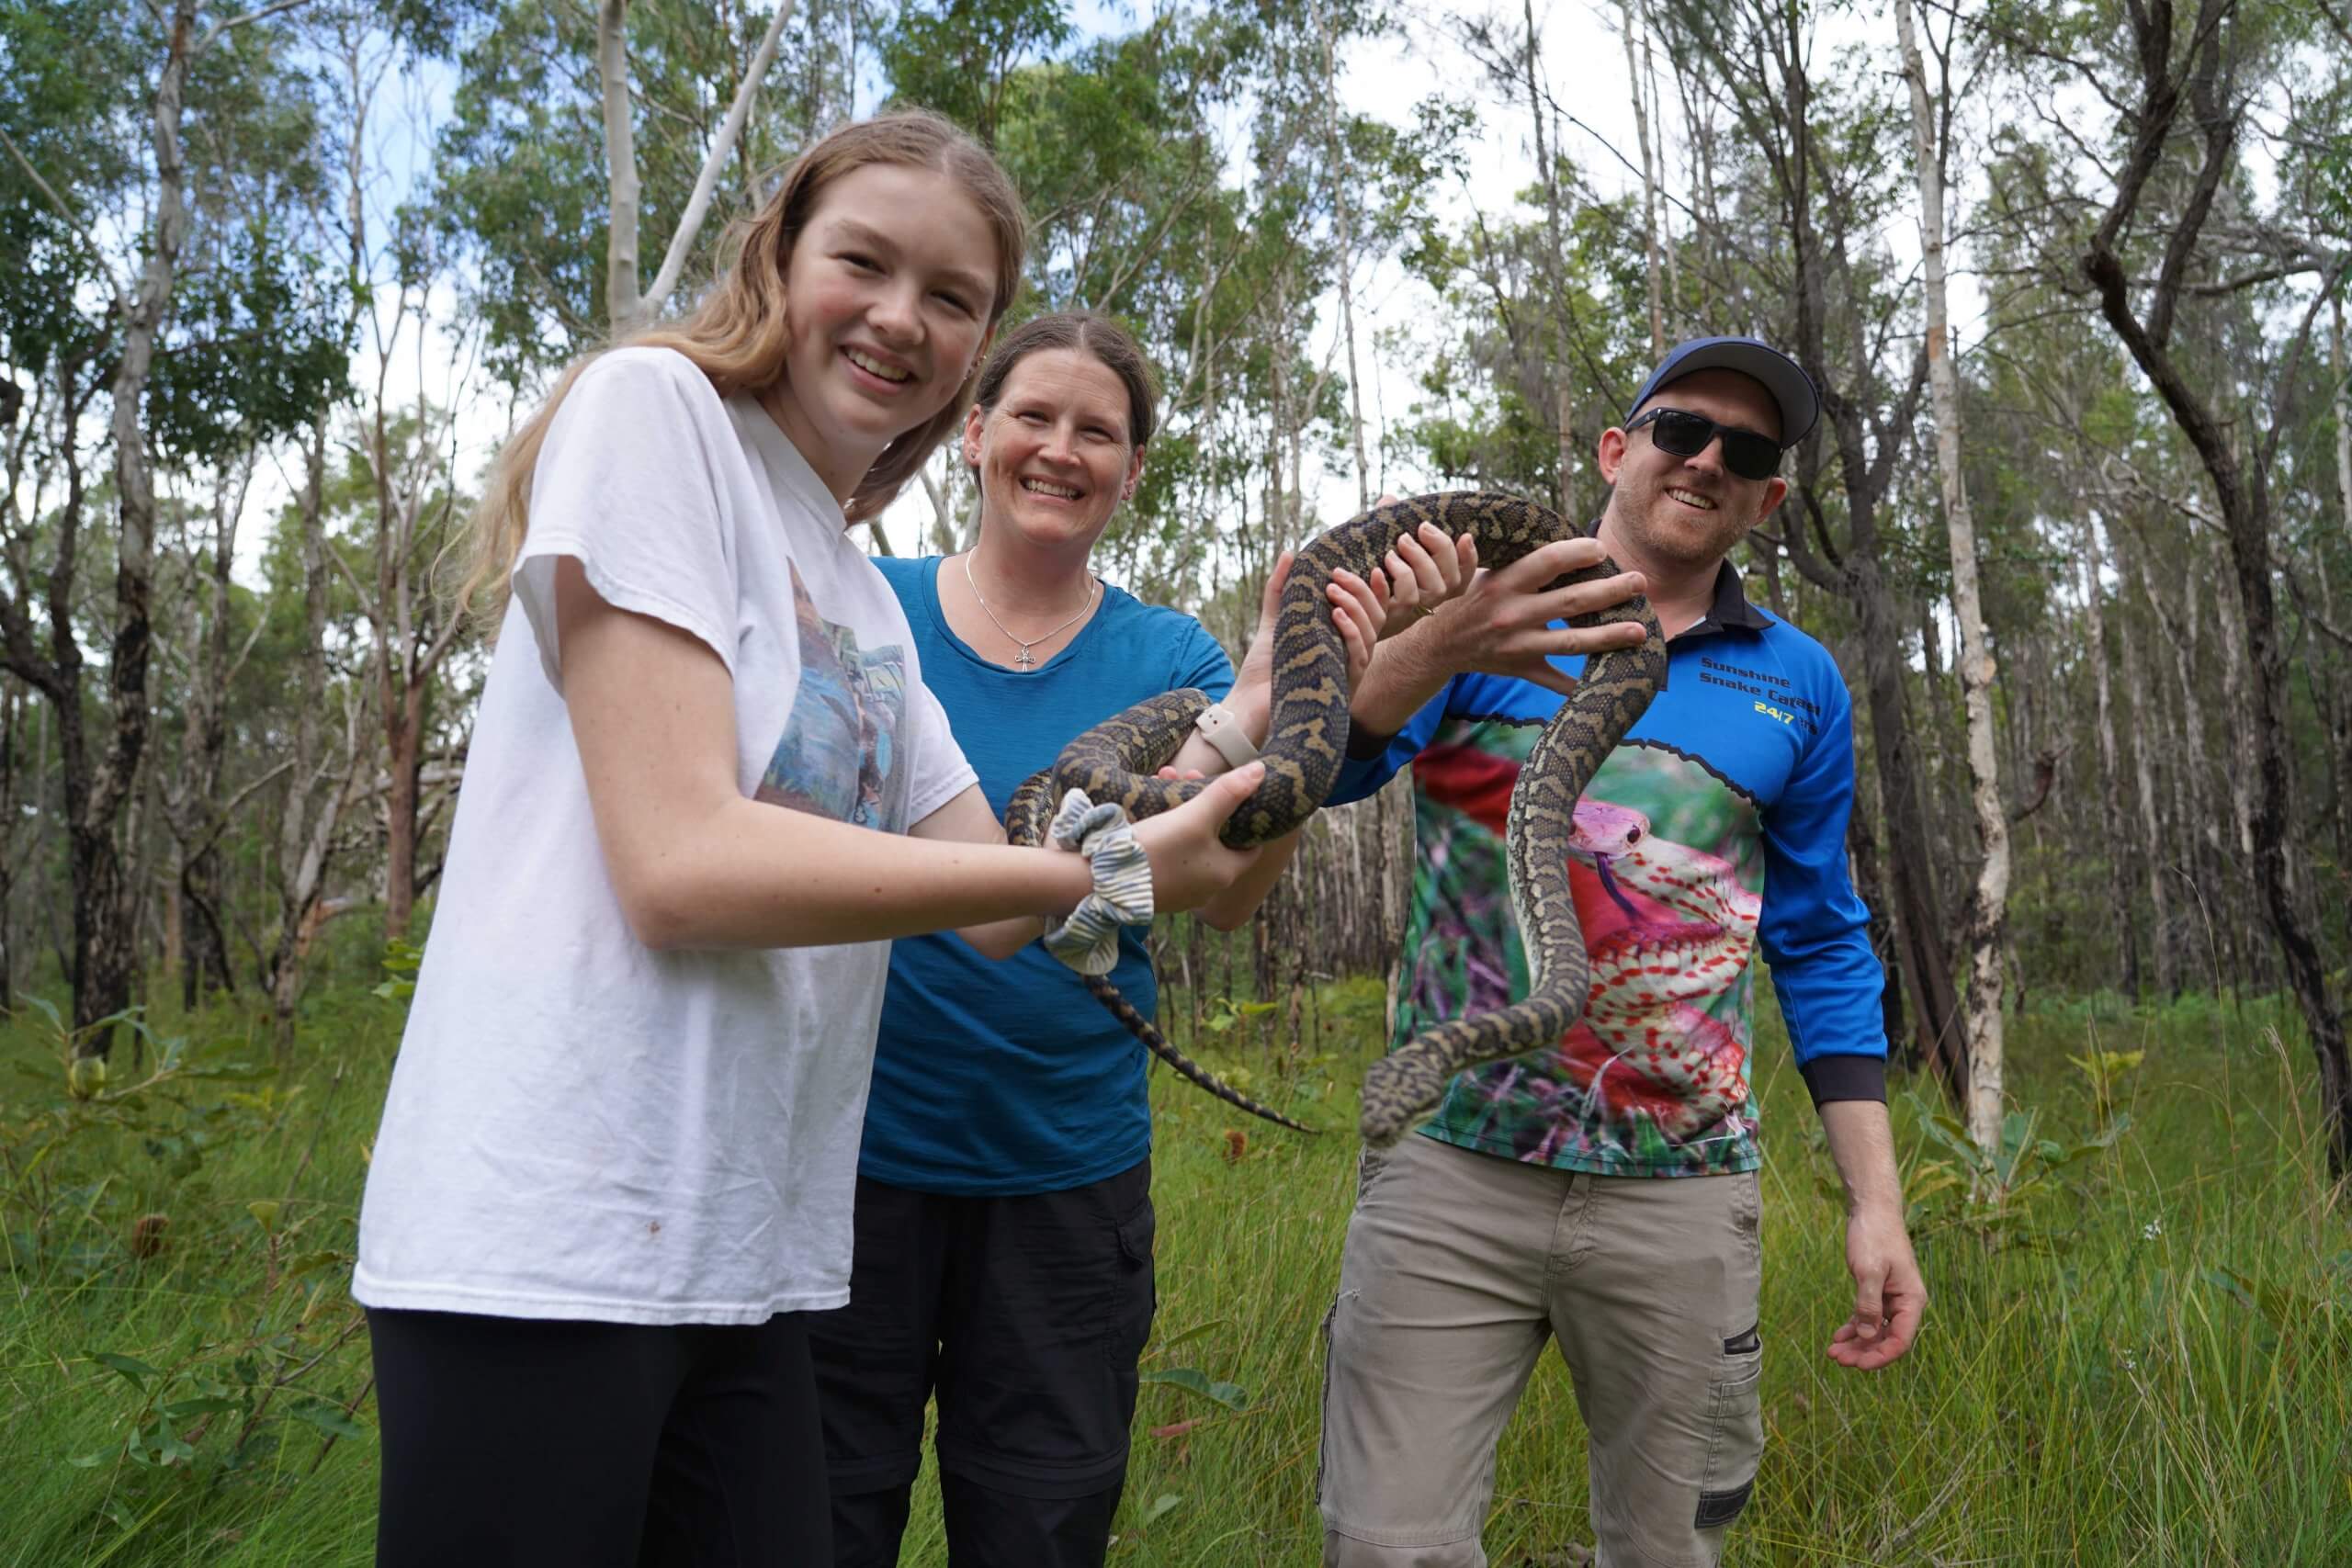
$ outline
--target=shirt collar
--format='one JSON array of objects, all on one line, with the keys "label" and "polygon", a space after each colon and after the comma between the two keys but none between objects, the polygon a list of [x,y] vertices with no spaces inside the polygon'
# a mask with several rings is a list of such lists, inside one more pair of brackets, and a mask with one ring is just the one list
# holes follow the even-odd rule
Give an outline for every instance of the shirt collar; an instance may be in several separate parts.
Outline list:
[{"label": "shirt collar", "polygon": [[1726,559],[1719,563],[1713,601],[1706,615],[1683,634],[1713,632],[1734,627],[1760,633],[1772,624],[1770,617],[1747,599],[1740,575]]}]

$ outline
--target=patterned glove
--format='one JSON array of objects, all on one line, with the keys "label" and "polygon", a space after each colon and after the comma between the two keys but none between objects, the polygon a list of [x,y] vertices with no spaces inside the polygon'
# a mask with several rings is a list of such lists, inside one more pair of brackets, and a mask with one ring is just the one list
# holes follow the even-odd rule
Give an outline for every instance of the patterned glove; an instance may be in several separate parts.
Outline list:
[{"label": "patterned glove", "polygon": [[1109,973],[1117,963],[1119,924],[1148,925],[1155,909],[1149,863],[1122,806],[1113,803],[1094,804],[1081,789],[1067,793],[1050,825],[1049,837],[1058,847],[1076,850],[1090,861],[1094,888],[1065,919],[1047,922],[1044,943],[1059,961],[1083,974],[1098,976]]}]

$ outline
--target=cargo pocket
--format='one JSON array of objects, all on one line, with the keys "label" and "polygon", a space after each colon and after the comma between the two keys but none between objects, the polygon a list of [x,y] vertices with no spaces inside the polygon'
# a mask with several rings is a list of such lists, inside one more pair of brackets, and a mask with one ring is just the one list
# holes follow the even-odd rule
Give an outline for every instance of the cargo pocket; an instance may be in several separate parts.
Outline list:
[{"label": "cargo pocket", "polygon": [[1107,1347],[1115,1365],[1131,1368],[1139,1360],[1148,1344],[1157,1305],[1154,1250],[1157,1214],[1148,1195],[1115,1228],[1116,1242],[1114,1309],[1109,1315],[1107,1329],[1113,1342]]},{"label": "cargo pocket", "polygon": [[1719,1529],[1731,1524],[1746,1506],[1753,1490],[1764,1441],[1759,1398],[1761,1364],[1760,1335],[1753,1327],[1724,1341],[1723,1373],[1710,1385],[1708,1423],[1709,1445],[1693,1525],[1700,1530]]}]

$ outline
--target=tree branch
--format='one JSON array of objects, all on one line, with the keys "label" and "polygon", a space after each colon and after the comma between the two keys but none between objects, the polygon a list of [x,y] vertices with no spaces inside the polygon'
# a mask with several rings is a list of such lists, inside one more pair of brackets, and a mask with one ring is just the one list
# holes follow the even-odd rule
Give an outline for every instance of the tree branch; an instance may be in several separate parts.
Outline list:
[{"label": "tree branch", "polygon": [[232,29],[298,7],[308,3],[308,0],[274,0],[269,4],[215,24],[195,47],[194,53],[201,53],[221,36]]},{"label": "tree branch", "polygon": [[24,173],[56,209],[76,239],[82,243],[103,270],[118,309],[126,293],[126,287],[114,270],[111,259],[95,238],[83,225],[68,205],[30,162],[4,127],[0,127],[0,145],[4,145]]},{"label": "tree branch", "polygon": [[2042,808],[2051,796],[2059,761],[2072,748],[2070,742],[2044,750],[2036,757],[2034,790],[2030,797],[2009,810],[2007,819],[2012,826],[2027,819]]},{"label": "tree branch", "polygon": [[653,283],[637,305],[633,326],[652,320],[677,283],[708,209],[715,186],[747,119],[751,100],[775,58],[781,31],[795,9],[795,0],[781,0],[741,84],[732,105],[708,152]]},{"label": "tree branch", "polygon": [[198,841],[185,847],[185,859],[192,861],[199,857],[214,844],[247,799],[292,768],[294,760],[288,758],[257,777],[243,787],[213,814],[213,818]]}]

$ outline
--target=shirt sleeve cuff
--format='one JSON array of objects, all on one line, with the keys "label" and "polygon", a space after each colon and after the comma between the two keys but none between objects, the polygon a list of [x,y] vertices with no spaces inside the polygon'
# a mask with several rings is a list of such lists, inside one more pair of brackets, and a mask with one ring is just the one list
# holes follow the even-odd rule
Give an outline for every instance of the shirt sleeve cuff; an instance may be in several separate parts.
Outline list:
[{"label": "shirt sleeve cuff", "polygon": [[1816,1106],[1835,1100],[1867,1100],[1883,1102],[1886,1100],[1886,1061],[1882,1055],[1828,1055],[1814,1058],[1800,1065],[1800,1072]]},{"label": "shirt sleeve cuff", "polygon": [[1351,725],[1346,748],[1347,760],[1358,761],[1373,761],[1380,757],[1396,739],[1395,734],[1369,731],[1359,726]]}]

